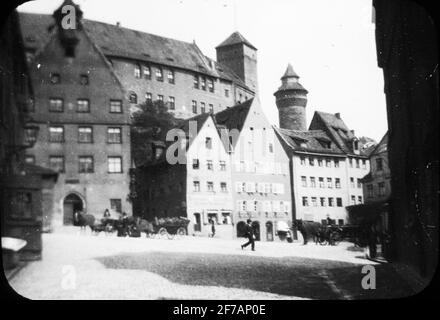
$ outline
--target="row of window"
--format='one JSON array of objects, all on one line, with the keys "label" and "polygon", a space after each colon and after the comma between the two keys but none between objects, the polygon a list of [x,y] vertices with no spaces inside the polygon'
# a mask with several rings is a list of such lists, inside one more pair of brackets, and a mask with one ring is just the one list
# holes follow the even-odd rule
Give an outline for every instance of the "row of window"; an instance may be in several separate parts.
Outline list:
[{"label": "row of window", "polygon": [[214,85],[214,81],[212,78],[208,78],[208,79],[204,76],[200,76],[197,74],[195,74],[193,79],[194,88],[197,89],[205,90],[205,92],[208,88],[208,91],[213,93],[215,90]]},{"label": "row of window", "polygon": [[[78,173],[94,173],[94,156],[78,156]],[[107,161],[108,173],[122,173],[122,157],[118,156],[108,156]],[[49,156],[49,167],[53,170],[60,173],[65,173],[65,156]],[[27,155],[25,159],[26,163],[35,164],[35,156],[31,155]]]},{"label": "row of window", "polygon": [[[312,188],[316,188],[316,178],[314,177],[310,177],[310,184],[308,184],[307,177],[305,176],[301,176],[301,183],[302,187],[306,187],[310,186]],[[325,188],[326,186],[325,182],[324,177],[319,177],[318,180],[319,184],[319,188]],[[337,188],[341,188],[341,183],[340,178],[335,178],[334,181],[334,187]],[[327,188],[333,188],[333,178],[328,178],[326,179],[327,183]]]},{"label": "row of window", "polygon": [[[61,77],[59,73],[50,73],[50,80],[51,84],[61,84]],[[89,85],[89,76],[86,74],[80,74],[78,81],[78,84],[83,85]]]},{"label": "row of window", "polygon": [[254,200],[248,201],[250,200],[241,200],[237,202],[237,207],[240,212],[280,212],[289,213],[291,205],[289,201],[268,201],[264,200],[262,201]]},{"label": "row of window", "polygon": [[[48,105],[49,112],[57,112],[59,113],[64,112],[64,99],[60,98],[54,98],[49,98]],[[81,113],[90,113],[91,108],[89,99],[77,99],[76,106],[76,112]],[[110,100],[109,109],[109,113],[123,113],[122,104],[122,100]],[[30,106],[30,111],[34,111],[34,106]]]},{"label": "row of window", "polygon": [[356,168],[360,168],[360,162],[362,162],[362,169],[367,169],[366,162],[366,160],[365,159],[359,160],[361,159],[357,159],[349,158],[349,167],[352,168],[353,168],[353,162],[355,162],[355,164]]},{"label": "row of window", "polygon": [[[136,64],[134,68],[134,74],[135,78],[141,79],[142,78],[146,79],[151,80],[152,77],[151,66],[147,65],[143,65],[142,68],[140,64]],[[162,67],[156,66],[154,69],[155,77],[157,81],[163,82],[164,80],[164,73]],[[169,69],[167,71],[167,77],[168,83],[173,84],[175,83],[175,74],[173,70]]]},{"label": "row of window", "polygon": [[334,207],[335,205],[335,198],[336,200],[336,206],[338,207],[342,207],[343,205],[342,198],[337,197],[337,198],[330,197],[326,198],[324,197],[320,197],[318,203],[318,197],[310,197],[311,202],[309,202],[309,197],[304,196],[303,198],[302,196],[302,206],[306,207],[311,206],[315,206],[317,208],[318,204],[322,207],[326,207],[326,206],[330,207]]},{"label": "row of window", "polygon": [[[199,159],[193,159],[192,168],[196,170],[200,169],[200,163]],[[214,165],[212,160],[207,160],[206,163],[206,169],[209,170],[214,170]],[[226,161],[219,161],[219,170],[222,171],[226,171]]]},{"label": "row of window", "polygon": [[[386,195],[385,182],[381,182],[377,184],[377,190],[378,188],[377,196],[382,197]],[[374,188],[372,184],[368,184],[367,187],[367,196],[370,198],[374,197]]]},{"label": "row of window", "polygon": [[278,183],[267,183],[245,182],[236,182],[235,187],[236,185],[235,191],[239,193],[249,193],[272,194],[284,194],[285,190],[284,189],[284,184]]},{"label": "row of window", "polygon": [[[64,126],[49,126],[49,142],[59,143],[63,143],[65,141],[64,132]],[[93,127],[89,126],[79,126],[78,129],[78,143],[93,143]],[[122,127],[107,127],[107,143],[116,144],[122,144]]]},{"label": "row of window", "polygon": [[[333,178],[329,177],[326,178],[326,180],[322,177],[318,177],[319,188],[333,188]],[[302,187],[306,187],[310,186],[312,188],[316,188],[317,184],[316,183],[316,179],[315,177],[311,177],[309,178],[310,182],[309,184],[306,176],[301,176],[301,183]],[[334,181],[334,187],[337,188],[341,188],[341,183],[340,178],[335,178]],[[355,179],[352,177],[350,177],[350,184],[351,188],[355,188]],[[357,178],[357,188],[362,188],[362,184],[361,179]]]},{"label": "row of window", "polygon": [[358,202],[356,204],[356,197],[357,196],[353,195],[351,197],[351,205],[362,204],[363,202],[363,198],[362,196],[358,196],[357,198]]},{"label": "row of window", "polygon": [[[198,106],[197,101],[193,100],[192,101],[192,112],[195,114],[199,113],[198,112]],[[204,102],[200,102],[200,113],[205,113],[207,112],[206,107],[206,103]],[[214,108],[213,104],[209,104],[208,112],[211,113],[213,113],[214,112]]]},{"label": "row of window", "polygon": [[[215,192],[214,186],[214,182],[210,181],[209,180],[206,184],[206,191],[209,192]],[[201,190],[200,181],[195,180],[194,182],[193,180],[193,191],[196,192],[200,192]],[[225,182],[220,182],[220,191],[223,192],[228,192],[227,183]]]},{"label": "row of window", "polygon": [[235,162],[236,169],[234,169],[238,172],[245,172],[261,174],[282,174],[284,175],[289,174],[289,168],[287,163],[273,162],[260,162],[242,161]]},{"label": "row of window", "polygon": [[[339,168],[340,164],[339,163],[339,159],[317,158],[316,160],[315,157],[307,157],[303,156],[305,157],[300,157],[301,165],[307,165],[314,166],[316,165],[323,168],[325,163],[325,167],[330,167]],[[366,159],[359,160],[361,159],[357,159],[349,158],[349,164],[350,168],[353,168],[353,160],[355,160],[356,166],[356,168],[360,168],[360,167],[362,163],[362,169],[367,169]]]}]

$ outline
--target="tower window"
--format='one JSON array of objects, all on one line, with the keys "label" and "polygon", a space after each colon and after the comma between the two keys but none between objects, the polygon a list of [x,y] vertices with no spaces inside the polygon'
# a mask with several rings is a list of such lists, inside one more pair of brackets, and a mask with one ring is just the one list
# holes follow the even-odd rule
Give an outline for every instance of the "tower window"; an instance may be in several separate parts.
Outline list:
[{"label": "tower window", "polygon": [[227,89],[225,89],[225,97],[229,97],[229,90]]}]

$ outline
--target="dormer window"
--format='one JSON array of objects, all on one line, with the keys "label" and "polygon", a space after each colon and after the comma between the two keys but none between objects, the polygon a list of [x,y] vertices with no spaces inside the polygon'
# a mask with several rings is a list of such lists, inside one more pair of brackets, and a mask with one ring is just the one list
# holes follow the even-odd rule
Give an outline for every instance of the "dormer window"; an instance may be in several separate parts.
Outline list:
[{"label": "dormer window", "polygon": [[359,151],[359,142],[356,138],[354,141],[353,139],[353,148],[355,151]]}]

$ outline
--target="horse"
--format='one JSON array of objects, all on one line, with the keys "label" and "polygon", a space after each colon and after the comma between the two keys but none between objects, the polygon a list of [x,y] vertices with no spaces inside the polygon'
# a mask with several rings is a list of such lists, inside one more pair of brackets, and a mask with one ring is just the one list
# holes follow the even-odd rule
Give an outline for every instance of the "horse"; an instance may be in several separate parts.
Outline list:
[{"label": "horse", "polygon": [[80,231],[85,231],[87,226],[89,226],[92,232],[94,231],[94,227],[95,219],[94,215],[81,213],[77,211],[74,215],[74,225],[79,226],[80,226]]},{"label": "horse", "polygon": [[140,232],[144,232],[146,235],[146,237],[148,237],[153,234],[154,234],[154,229],[153,224],[146,220],[139,217],[130,217],[129,220],[129,222],[131,226],[135,226],[138,231]]},{"label": "horse", "polygon": [[322,224],[318,222],[310,221],[304,221],[301,219],[295,219],[292,224],[293,227],[296,227],[303,237],[303,244],[305,245],[307,244],[309,240],[313,240],[316,244],[322,232]]}]

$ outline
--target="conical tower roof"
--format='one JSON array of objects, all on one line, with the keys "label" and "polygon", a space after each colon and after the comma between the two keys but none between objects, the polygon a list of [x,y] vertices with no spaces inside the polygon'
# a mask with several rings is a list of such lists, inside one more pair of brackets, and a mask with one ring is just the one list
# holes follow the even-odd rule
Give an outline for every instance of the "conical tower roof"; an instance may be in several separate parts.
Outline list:
[{"label": "conical tower roof", "polygon": [[282,81],[285,78],[290,78],[292,77],[299,78],[298,74],[295,72],[291,64],[292,63],[289,63],[286,70],[284,74],[281,78]]},{"label": "conical tower roof", "polygon": [[307,94],[308,92],[298,81],[299,77],[298,75],[293,69],[292,65],[289,63],[286,70],[284,74],[281,78],[282,84],[274,94],[275,95],[282,91],[290,90],[294,90],[301,91]]},{"label": "conical tower roof", "polygon": [[225,40],[219,45],[216,48],[228,46],[238,44],[245,44],[255,50],[257,50],[254,46],[237,31],[233,33]]}]

